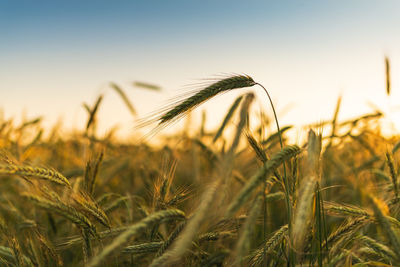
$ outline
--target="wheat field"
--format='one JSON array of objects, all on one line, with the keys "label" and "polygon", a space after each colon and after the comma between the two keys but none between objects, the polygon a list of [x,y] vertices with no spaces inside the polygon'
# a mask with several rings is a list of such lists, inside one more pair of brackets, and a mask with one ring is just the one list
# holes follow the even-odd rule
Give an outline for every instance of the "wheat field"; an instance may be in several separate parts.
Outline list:
[{"label": "wheat field", "polygon": [[[148,141],[121,142],[111,134],[99,137],[96,130],[103,95],[92,106],[85,104],[88,116],[86,128],[64,137],[59,127],[44,129],[39,118],[16,124],[13,119],[3,118],[0,122],[0,266],[303,266],[400,266],[399,175],[399,149],[398,136],[386,137],[381,134],[381,120],[385,114],[376,112],[345,121],[339,121],[340,98],[331,120],[309,127],[307,139],[298,144],[292,143],[286,135],[294,128],[289,125],[280,125],[271,99],[266,103],[264,116],[250,116],[256,95],[245,92],[233,102],[218,129],[206,130],[204,125],[192,126],[192,133],[181,132],[164,137],[162,145],[152,145]],[[249,76],[239,75],[219,80],[164,109],[148,119],[139,122],[139,127],[153,123],[155,127],[150,135],[162,135],[159,130],[184,117],[201,104],[219,94],[248,87],[253,90],[266,89]],[[121,87],[111,84],[115,91],[120,95],[130,112],[135,116],[136,110]],[[390,78],[387,74],[387,93],[390,94]]]}]

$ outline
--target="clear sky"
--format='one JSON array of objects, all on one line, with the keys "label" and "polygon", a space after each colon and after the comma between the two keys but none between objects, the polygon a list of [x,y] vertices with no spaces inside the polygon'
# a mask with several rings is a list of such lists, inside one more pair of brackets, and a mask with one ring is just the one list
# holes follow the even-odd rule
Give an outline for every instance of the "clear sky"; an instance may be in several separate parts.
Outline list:
[{"label": "clear sky", "polygon": [[[115,93],[106,88],[110,80],[121,85],[142,117],[158,108],[169,98],[179,93],[183,86],[223,73],[246,73],[269,89],[284,124],[314,123],[331,117],[339,94],[343,95],[341,118],[355,116],[371,110],[367,103],[372,102],[384,110],[395,110],[400,103],[400,0],[370,1],[210,1],[36,1],[0,0],[0,106],[6,117],[20,117],[25,112],[30,118],[43,114],[48,126],[61,117],[67,127],[84,127],[86,117],[82,102],[93,103],[100,92],[106,94],[99,116],[104,130],[116,123],[130,130],[135,125],[129,112]],[[201,107],[210,111],[210,127],[218,123],[239,91],[216,99]],[[391,59],[392,94],[389,100],[385,94],[384,55]],[[149,92],[132,87],[130,82],[139,80],[163,86],[164,93]],[[265,97],[260,93],[260,103],[267,103]]]}]

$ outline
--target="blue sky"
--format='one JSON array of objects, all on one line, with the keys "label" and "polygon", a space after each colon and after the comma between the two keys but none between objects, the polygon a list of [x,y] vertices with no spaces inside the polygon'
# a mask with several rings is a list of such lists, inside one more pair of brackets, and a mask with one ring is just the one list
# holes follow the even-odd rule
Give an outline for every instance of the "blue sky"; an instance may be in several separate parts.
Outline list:
[{"label": "blue sky", "polygon": [[[247,73],[268,87],[278,109],[282,111],[283,122],[300,124],[316,122],[331,117],[338,95],[343,94],[342,118],[353,116],[371,110],[366,103],[373,102],[384,109],[390,106],[395,107],[399,98],[400,85],[396,78],[400,76],[400,3],[396,1],[361,1],[0,1],[0,106],[7,117],[20,117],[24,111],[28,117],[43,115],[49,125],[62,117],[67,127],[83,127],[86,117],[81,102],[93,102],[99,93],[107,93],[100,115],[105,130],[117,123],[131,129],[134,122],[118,97],[107,89],[107,82],[114,81],[123,87],[142,116],[157,109],[185,85],[223,73]],[[211,111],[210,127],[218,121],[239,91],[230,95],[219,98],[202,107]],[[393,94],[389,100],[384,93],[384,55],[389,55],[392,63]],[[130,85],[134,79],[157,84],[165,88],[164,93],[158,94],[135,89]],[[265,100],[260,93],[261,104]]]}]

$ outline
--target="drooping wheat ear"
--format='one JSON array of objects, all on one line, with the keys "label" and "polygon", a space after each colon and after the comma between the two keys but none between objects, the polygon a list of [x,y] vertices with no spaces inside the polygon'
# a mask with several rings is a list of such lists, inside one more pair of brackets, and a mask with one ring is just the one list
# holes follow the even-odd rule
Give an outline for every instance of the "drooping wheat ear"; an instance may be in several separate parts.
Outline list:
[{"label": "drooping wheat ear", "polygon": [[168,111],[163,115],[159,119],[159,125],[167,122],[201,104],[218,94],[225,91],[246,87],[250,87],[256,84],[253,79],[249,76],[245,75],[238,75],[240,76],[235,76],[224,79],[212,84],[190,97],[186,99]]},{"label": "drooping wheat ear", "polygon": [[287,160],[293,157],[298,154],[301,150],[298,146],[294,145],[295,146],[287,146],[279,152],[272,156],[272,158],[263,165],[259,170],[246,184],[230,205],[227,212],[226,216],[227,218],[233,215],[247,200],[250,196],[253,191],[257,186],[261,184],[261,182],[274,172],[277,168]]},{"label": "drooping wheat ear", "polygon": [[70,184],[68,180],[63,175],[56,171],[50,169],[38,167],[34,167],[21,165],[9,164],[0,164],[0,174],[14,174],[22,176],[38,177],[39,178],[49,180],[53,182],[58,184],[70,186]]},{"label": "drooping wheat ear", "polygon": [[128,242],[130,238],[136,234],[141,232],[148,227],[156,223],[164,220],[173,219],[184,219],[185,215],[182,211],[174,209],[168,209],[170,210],[165,210],[153,213],[139,222],[131,226],[112,241],[112,243],[107,246],[96,256],[89,262],[88,267],[92,267],[100,265],[104,259],[112,253],[119,252],[121,247],[122,247]]}]

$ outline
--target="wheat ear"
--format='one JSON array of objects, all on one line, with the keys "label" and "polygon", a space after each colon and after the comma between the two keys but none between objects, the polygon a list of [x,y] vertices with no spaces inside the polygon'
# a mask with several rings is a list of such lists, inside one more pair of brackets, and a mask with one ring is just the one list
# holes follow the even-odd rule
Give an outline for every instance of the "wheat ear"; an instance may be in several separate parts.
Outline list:
[{"label": "wheat ear", "polygon": [[70,184],[68,180],[63,175],[56,171],[50,169],[44,168],[27,166],[11,164],[0,164],[0,174],[14,174],[22,176],[26,176],[37,177],[43,179],[49,180],[53,182],[58,184],[70,186]]},{"label": "wheat ear", "polygon": [[268,161],[259,170],[246,184],[230,205],[227,212],[226,216],[227,218],[233,215],[247,200],[250,196],[254,189],[265,179],[270,175],[283,163],[287,160],[298,154],[301,150],[298,146],[294,145],[295,146],[287,146],[279,152],[277,153]]},{"label": "wheat ear", "polygon": [[179,115],[184,113],[188,111],[206,101],[218,94],[225,91],[252,86],[256,84],[253,79],[249,76],[245,75],[238,75],[240,76],[235,76],[224,79],[212,84],[190,97],[186,99],[182,102],[168,111],[163,115],[159,118],[159,124],[162,124],[171,120]]},{"label": "wheat ear", "polygon": [[88,267],[92,267],[100,265],[104,259],[112,253],[120,250],[120,248],[126,244],[132,236],[142,231],[155,223],[159,222],[163,220],[172,219],[181,219],[185,218],[185,214],[182,211],[174,209],[168,209],[170,210],[165,210],[153,213],[139,222],[131,226],[112,241],[112,243],[107,246],[96,256],[88,263]]}]

